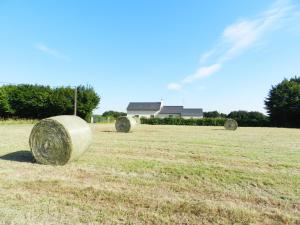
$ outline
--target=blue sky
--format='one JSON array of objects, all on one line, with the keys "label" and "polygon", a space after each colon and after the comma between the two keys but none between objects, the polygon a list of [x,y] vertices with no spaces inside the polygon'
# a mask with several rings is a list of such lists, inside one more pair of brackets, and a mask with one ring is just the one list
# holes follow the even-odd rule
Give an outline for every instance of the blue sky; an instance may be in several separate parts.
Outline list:
[{"label": "blue sky", "polygon": [[205,111],[216,110],[227,113],[237,109],[264,111],[264,100],[271,86],[279,82],[284,78],[300,75],[300,24],[300,2],[295,0],[250,0],[246,1],[234,0],[176,0],[80,1],[54,1],[46,0],[42,1],[0,0],[0,82],[45,84],[53,86],[87,84],[92,85],[102,98],[97,114],[106,110],[116,110],[125,111],[129,101],[163,101],[169,105],[183,105],[189,107],[202,107]]}]

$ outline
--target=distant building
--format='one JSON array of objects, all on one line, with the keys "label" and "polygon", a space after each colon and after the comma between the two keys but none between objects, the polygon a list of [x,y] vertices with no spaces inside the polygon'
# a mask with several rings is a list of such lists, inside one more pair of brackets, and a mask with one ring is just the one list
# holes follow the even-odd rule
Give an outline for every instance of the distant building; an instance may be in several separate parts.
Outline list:
[{"label": "distant building", "polygon": [[127,114],[128,116],[145,117],[147,118],[154,117],[159,113],[162,107],[162,102],[130,102],[127,108]]},{"label": "distant building", "polygon": [[199,108],[185,108],[182,106],[163,106],[162,102],[130,102],[127,108],[127,114],[128,116],[137,117],[144,117],[149,118],[154,117],[163,118],[178,117],[187,118],[185,119],[192,118],[203,118],[203,109]]},{"label": "distant building", "polygon": [[203,118],[203,109],[199,108],[184,108],[182,112],[181,113],[181,117],[184,118]]},{"label": "distant building", "polygon": [[181,117],[181,114],[183,110],[183,106],[163,106],[159,113],[158,112],[157,117],[161,118],[172,117]]}]

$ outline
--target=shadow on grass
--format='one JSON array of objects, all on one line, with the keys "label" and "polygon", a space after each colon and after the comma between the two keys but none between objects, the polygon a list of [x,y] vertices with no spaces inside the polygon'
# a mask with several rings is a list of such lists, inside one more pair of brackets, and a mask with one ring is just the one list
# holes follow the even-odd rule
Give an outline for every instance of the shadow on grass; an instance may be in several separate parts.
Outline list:
[{"label": "shadow on grass", "polygon": [[0,156],[0,159],[5,160],[11,161],[20,162],[34,163],[35,161],[33,156],[31,152],[32,151],[25,150],[21,150],[19,151],[18,151],[6,154],[7,155]]},{"label": "shadow on grass", "polygon": [[105,130],[104,131],[100,131],[100,132],[109,133],[115,132],[117,131]]}]

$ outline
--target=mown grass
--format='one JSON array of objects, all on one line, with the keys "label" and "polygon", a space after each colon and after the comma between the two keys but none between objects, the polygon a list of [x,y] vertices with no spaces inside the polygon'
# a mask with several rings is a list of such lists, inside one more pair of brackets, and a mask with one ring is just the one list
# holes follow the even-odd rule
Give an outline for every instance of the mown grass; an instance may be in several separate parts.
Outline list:
[{"label": "mown grass", "polygon": [[300,224],[300,130],[294,129],[264,128],[239,128],[236,132],[226,131],[220,127],[156,126],[141,125],[135,132],[126,134],[114,132],[114,125],[92,125],[94,140],[90,149],[77,161],[62,167],[45,166],[32,163],[28,153],[28,138],[32,125],[0,125],[0,152],[2,156],[0,162],[0,224]]},{"label": "mown grass", "polygon": [[0,119],[0,125],[7,124],[34,124],[39,120],[29,119]]}]

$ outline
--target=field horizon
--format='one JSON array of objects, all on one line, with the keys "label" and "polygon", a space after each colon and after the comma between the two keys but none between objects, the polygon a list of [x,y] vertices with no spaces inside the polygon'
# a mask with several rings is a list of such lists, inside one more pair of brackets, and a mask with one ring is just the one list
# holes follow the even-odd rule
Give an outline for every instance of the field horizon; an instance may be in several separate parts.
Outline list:
[{"label": "field horizon", "polygon": [[113,124],[90,124],[93,131],[93,142],[91,147],[81,158],[64,166],[47,166],[34,163],[28,145],[28,138],[33,124],[0,124],[0,187],[1,202],[0,208],[1,224],[300,224],[300,129],[274,128],[257,128],[241,127],[234,131],[227,131],[222,127],[140,125],[132,133],[116,133]]}]

